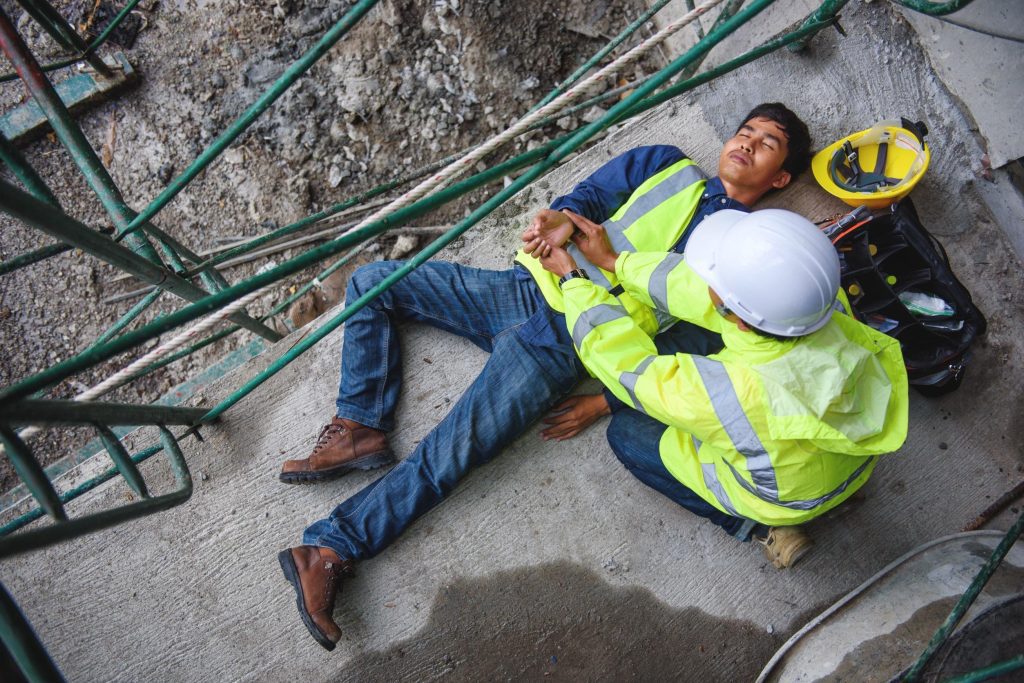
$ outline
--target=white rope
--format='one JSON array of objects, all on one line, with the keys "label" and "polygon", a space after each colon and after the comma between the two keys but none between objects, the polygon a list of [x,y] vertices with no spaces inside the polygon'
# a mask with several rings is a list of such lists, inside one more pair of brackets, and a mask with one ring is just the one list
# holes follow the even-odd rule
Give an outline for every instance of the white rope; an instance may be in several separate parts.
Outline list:
[{"label": "white rope", "polygon": [[527,115],[507,129],[446,167],[405,194],[399,197],[355,226],[352,231],[360,229],[416,201],[472,166],[483,157],[526,130],[534,123],[560,110],[583,95],[599,81],[614,74],[638,59],[652,49],[723,1],[719,0],[709,0],[684,15],[583,81],[574,86],[543,107]]},{"label": "white rope", "polygon": [[[166,357],[209,329],[247,305],[265,291],[266,286],[235,301],[206,318],[196,325],[182,332],[131,363],[121,370],[100,383],[75,396],[72,401],[85,401],[94,399],[114,389],[124,380],[139,370]],[[39,433],[42,428],[31,426],[18,433],[20,439],[24,441]],[[0,454],[4,453],[6,449],[0,448]]]},{"label": "white rope", "polygon": [[[411,190],[397,198],[350,229],[345,234],[362,228],[418,200],[434,189],[448,182],[494,150],[525,131],[536,122],[561,110],[583,95],[600,81],[614,75],[725,0],[707,0],[583,81],[577,84],[543,107],[525,116],[507,129],[446,167]],[[91,400],[111,390],[137,370],[161,359],[246,305],[262,293],[262,288],[236,301],[141,357],[101,383],[74,397],[75,401]],[[27,439],[42,431],[37,427],[30,427],[18,433],[20,438]],[[5,451],[0,447],[0,455]]]}]

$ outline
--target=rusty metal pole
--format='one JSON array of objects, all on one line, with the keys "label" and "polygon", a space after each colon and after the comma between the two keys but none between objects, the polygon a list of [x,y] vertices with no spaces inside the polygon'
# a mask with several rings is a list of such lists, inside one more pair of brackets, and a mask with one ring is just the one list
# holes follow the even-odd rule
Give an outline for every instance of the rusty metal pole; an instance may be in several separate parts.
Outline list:
[{"label": "rusty metal pole", "polygon": [[55,8],[44,0],[18,0],[20,4],[51,37],[62,46],[82,56],[102,77],[109,77],[112,73],[110,68],[90,47]]}]

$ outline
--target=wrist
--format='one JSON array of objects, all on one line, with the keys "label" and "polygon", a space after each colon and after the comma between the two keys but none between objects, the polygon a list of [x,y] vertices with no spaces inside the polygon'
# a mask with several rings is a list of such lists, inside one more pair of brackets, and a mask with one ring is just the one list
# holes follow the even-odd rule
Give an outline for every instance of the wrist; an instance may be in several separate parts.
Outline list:
[{"label": "wrist", "polygon": [[561,289],[564,284],[570,280],[579,278],[589,280],[590,278],[586,271],[581,268],[575,268],[563,274],[558,281],[559,288]]}]

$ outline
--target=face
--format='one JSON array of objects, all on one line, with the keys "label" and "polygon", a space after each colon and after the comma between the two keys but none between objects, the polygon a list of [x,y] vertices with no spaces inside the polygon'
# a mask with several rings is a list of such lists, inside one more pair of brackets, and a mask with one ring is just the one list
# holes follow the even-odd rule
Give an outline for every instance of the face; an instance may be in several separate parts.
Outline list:
[{"label": "face", "polygon": [[745,322],[741,319],[726,306],[720,296],[709,286],[708,289],[709,296],[716,311],[726,319],[736,324],[739,329],[744,330],[749,329]]},{"label": "face", "polygon": [[788,184],[791,178],[790,173],[781,169],[788,152],[787,137],[782,127],[776,122],[763,117],[756,117],[744,123],[735,135],[726,142],[720,155],[718,172],[723,181],[734,186],[762,194],[771,189],[780,189]]}]

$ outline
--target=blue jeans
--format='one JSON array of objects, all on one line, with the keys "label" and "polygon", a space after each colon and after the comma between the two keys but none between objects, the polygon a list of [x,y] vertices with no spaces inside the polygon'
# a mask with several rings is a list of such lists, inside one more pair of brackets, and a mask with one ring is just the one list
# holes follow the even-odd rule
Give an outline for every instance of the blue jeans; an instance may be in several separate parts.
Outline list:
[{"label": "blue jeans", "polygon": [[[466,338],[491,354],[480,374],[446,416],[417,446],[411,455],[381,477],[336,507],[326,519],[317,520],[304,531],[304,544],[331,548],[344,559],[360,560],[377,555],[417,519],[441,501],[471,469],[490,461],[587,375],[573,348],[563,317],[547,306],[532,279],[514,271],[488,271],[442,262],[426,262],[346,321],[337,415],[385,431],[392,429],[401,380],[401,357],[395,325],[402,321],[420,321]],[[351,302],[403,264],[383,261],[360,268],[350,280],[346,299]]]},{"label": "blue jeans", "polygon": [[[660,453],[660,441],[668,426],[638,411],[618,402],[607,430],[608,442],[618,459],[636,478],[691,512],[707,519],[741,541],[749,540],[751,531],[759,531],[761,527],[748,520],[723,513],[675,478],[663,464]],[[722,349],[721,337],[717,334],[685,322],[680,322],[654,339],[660,354],[687,353],[708,355]]]}]

